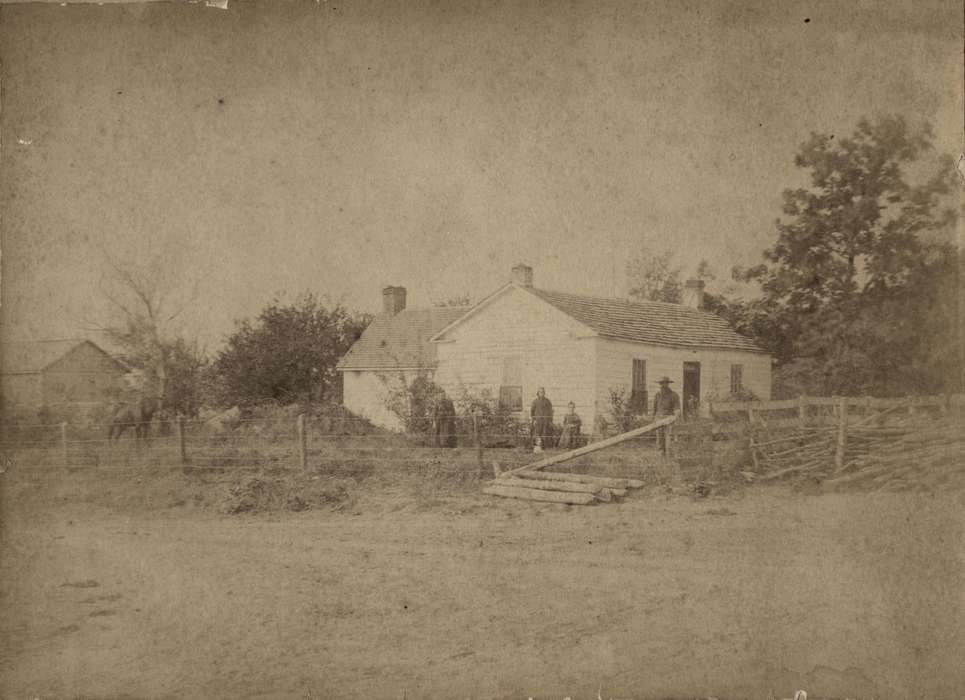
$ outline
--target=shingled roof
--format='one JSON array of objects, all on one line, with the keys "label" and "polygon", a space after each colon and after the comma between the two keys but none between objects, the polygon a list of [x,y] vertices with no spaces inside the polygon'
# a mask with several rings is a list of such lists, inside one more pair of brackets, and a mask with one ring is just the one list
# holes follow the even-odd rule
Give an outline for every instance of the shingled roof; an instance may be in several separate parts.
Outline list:
[{"label": "shingled roof", "polygon": [[466,313],[470,307],[460,306],[456,307],[437,307],[423,310],[405,309],[394,315],[378,315],[337,365],[338,370],[380,370],[434,368],[436,361],[436,346],[429,341],[434,335]]},{"label": "shingled roof", "polygon": [[525,287],[526,290],[605,337],[649,344],[696,348],[730,349],[764,353],[752,340],[739,334],[722,318],[713,313],[678,304],[659,302],[633,302],[625,300],[591,297]]}]

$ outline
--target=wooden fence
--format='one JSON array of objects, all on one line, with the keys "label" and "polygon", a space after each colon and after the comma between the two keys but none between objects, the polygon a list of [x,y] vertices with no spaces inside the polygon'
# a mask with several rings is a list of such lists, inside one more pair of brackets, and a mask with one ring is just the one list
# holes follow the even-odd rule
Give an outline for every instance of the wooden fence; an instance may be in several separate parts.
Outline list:
[{"label": "wooden fence", "polygon": [[813,408],[824,409],[823,413],[828,413],[828,408],[836,416],[847,412],[851,408],[860,409],[860,412],[885,411],[912,414],[933,410],[946,411],[952,408],[965,408],[965,394],[931,396],[913,396],[893,398],[855,397],[834,396],[830,397],[815,397],[801,396],[795,399],[763,401],[727,402],[709,402],[709,413],[713,417],[736,413],[745,414],[748,421],[752,422],[773,412],[797,412],[799,420],[804,421],[823,412],[815,412]]},{"label": "wooden fence", "polygon": [[835,472],[840,471],[866,448],[862,443],[868,430],[899,422],[928,426],[930,418],[936,420],[965,411],[965,394],[931,396],[915,396],[892,398],[858,397],[800,397],[788,400],[710,403],[709,411],[715,430],[746,441],[747,454],[755,472],[767,478],[776,478],[792,472],[806,471],[822,465],[834,466]]}]

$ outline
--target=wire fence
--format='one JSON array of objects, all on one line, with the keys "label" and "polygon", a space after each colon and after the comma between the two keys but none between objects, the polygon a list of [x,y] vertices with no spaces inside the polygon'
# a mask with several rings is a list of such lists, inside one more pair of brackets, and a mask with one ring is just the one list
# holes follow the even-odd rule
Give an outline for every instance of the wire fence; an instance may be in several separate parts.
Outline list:
[{"label": "wire fence", "polygon": [[[113,423],[40,423],[5,426],[2,448],[4,463],[21,462],[39,468],[58,469],[151,467],[204,471],[224,471],[249,468],[275,470],[302,468],[349,473],[378,470],[423,471],[443,461],[483,473],[490,471],[493,458],[518,467],[533,459],[530,427],[485,424],[470,416],[458,416],[451,437],[453,447],[443,446],[431,425],[423,432],[408,434],[380,430],[364,419],[346,416],[329,417],[302,414],[260,418],[237,418],[221,421],[182,418],[126,423],[120,437],[108,437]],[[676,423],[673,428],[671,456],[685,464],[733,468],[763,458],[777,461],[808,433],[836,431],[835,448],[839,462],[847,452],[847,422],[885,424],[965,409],[965,395],[941,397],[910,397],[891,399],[820,397],[786,401],[710,404],[710,416]],[[640,463],[649,454],[657,454],[657,435],[649,434],[606,450],[601,457],[615,462]],[[580,434],[577,446],[605,439],[614,432]],[[135,428],[146,428],[140,436]]]}]

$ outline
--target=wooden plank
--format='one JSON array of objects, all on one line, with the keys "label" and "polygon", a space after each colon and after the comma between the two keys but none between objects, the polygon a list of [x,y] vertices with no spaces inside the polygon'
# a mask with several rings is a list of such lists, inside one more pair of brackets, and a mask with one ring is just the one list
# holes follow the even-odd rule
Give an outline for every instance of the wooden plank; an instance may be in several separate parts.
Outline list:
[{"label": "wooden plank", "polygon": [[589,505],[597,500],[593,494],[551,491],[496,485],[484,487],[483,493],[500,497],[577,505]]},{"label": "wooden plank", "polygon": [[627,478],[605,477],[590,475],[574,474],[539,471],[528,472],[517,472],[516,476],[532,480],[566,481],[598,485],[616,489],[641,488],[645,485],[643,481]]},{"label": "wooden plank", "polygon": [[548,481],[532,480],[513,475],[506,475],[487,485],[511,486],[515,487],[532,488],[542,490],[596,494],[606,487],[596,484],[591,484],[569,481]]},{"label": "wooden plank", "polygon": [[670,425],[675,422],[677,416],[669,416],[650,424],[589,445],[546,458],[542,460],[505,472],[510,474],[525,471],[539,470],[549,466],[564,462],[577,457],[603,449],[649,433],[659,428]]}]

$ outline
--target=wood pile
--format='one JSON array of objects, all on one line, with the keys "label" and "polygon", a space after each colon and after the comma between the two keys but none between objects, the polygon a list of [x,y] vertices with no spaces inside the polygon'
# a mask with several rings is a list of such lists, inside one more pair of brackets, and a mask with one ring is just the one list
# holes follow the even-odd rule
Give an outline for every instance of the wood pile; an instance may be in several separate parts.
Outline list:
[{"label": "wood pile", "polygon": [[642,481],[630,479],[536,471],[503,472],[496,479],[485,486],[482,492],[490,495],[510,498],[578,505],[587,505],[599,502],[608,502],[616,498],[625,496],[628,490],[644,486]]},{"label": "wood pile", "polygon": [[669,426],[676,421],[676,416],[668,416],[649,424],[591,444],[550,456],[523,466],[503,472],[496,461],[492,462],[496,480],[485,485],[482,493],[501,497],[579,505],[587,505],[597,502],[606,502],[625,495],[628,489],[643,487],[643,482],[634,479],[559,473],[540,471],[545,468],[628,441]]}]

